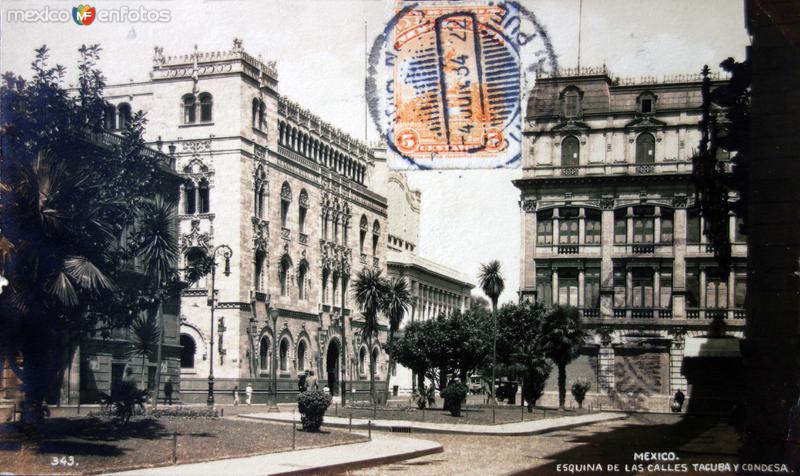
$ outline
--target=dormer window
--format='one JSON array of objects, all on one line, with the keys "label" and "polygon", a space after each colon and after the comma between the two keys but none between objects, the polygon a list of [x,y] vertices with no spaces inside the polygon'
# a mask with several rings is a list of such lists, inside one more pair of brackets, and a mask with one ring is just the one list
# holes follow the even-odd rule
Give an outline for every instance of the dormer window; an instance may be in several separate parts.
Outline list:
[{"label": "dormer window", "polygon": [[648,91],[641,94],[637,99],[638,106],[639,110],[638,112],[642,114],[651,114],[655,112],[655,104],[657,99],[655,95]]},{"label": "dormer window", "polygon": [[562,93],[562,104],[564,117],[569,118],[574,118],[581,115],[581,104],[582,92],[577,88],[572,86],[565,89]]}]

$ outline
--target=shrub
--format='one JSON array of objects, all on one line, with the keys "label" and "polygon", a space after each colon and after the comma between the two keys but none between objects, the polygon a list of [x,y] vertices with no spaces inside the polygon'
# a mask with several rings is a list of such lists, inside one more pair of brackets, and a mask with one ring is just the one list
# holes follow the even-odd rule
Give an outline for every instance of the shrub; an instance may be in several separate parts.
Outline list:
[{"label": "shrub", "polygon": [[332,401],[332,397],[328,394],[318,390],[312,390],[302,393],[298,397],[298,408],[301,415],[301,423],[304,431],[309,432],[318,432],[323,422],[323,418],[325,413]]},{"label": "shrub", "polygon": [[591,387],[591,383],[587,381],[579,379],[573,383],[571,390],[573,396],[575,400],[581,409],[586,394]]},{"label": "shrub", "polygon": [[148,394],[148,390],[139,390],[136,386],[135,382],[128,380],[123,380],[112,387],[110,395],[105,393],[100,393],[101,402],[109,412],[113,407],[113,414],[121,421],[123,425],[127,424],[138,407],[143,414],[145,411],[145,405]]},{"label": "shrub", "polygon": [[460,382],[452,382],[440,393],[444,400],[444,408],[449,411],[452,416],[460,417],[461,406],[466,398],[468,390],[466,386]]},{"label": "shrub", "polygon": [[150,416],[157,418],[167,417],[172,418],[214,418],[218,417],[217,410],[206,407],[172,407],[170,408],[159,408],[151,411]]}]

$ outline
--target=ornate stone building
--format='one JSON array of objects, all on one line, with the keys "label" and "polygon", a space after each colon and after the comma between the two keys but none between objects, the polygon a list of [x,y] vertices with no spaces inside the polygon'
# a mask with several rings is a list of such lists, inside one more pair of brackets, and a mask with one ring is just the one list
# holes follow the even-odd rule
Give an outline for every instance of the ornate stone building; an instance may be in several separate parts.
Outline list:
[{"label": "ornate stone building", "polygon": [[180,377],[182,402],[205,401],[212,346],[218,403],[231,402],[233,386],[253,385],[256,402],[265,402],[272,394],[273,367],[277,370],[277,394],[282,401],[295,398],[298,372],[314,369],[323,385],[330,385],[338,395],[342,376],[347,381],[348,391],[365,392],[368,387],[368,351],[378,355],[379,381],[386,372],[386,360],[382,344],[368,350],[357,332],[361,325],[349,289],[357,270],[366,267],[386,269],[387,202],[375,177],[378,164],[371,149],[279,94],[276,64],[249,55],[237,39],[229,51],[200,52],[168,57],[156,46],[150,80],[107,87],[107,96],[120,109],[146,111],[148,120],[147,139],[175,149],[178,170],[184,177],[179,210],[181,267],[212,253],[222,244],[231,247],[230,275],[223,273],[225,262],[222,251],[216,254],[216,310],[211,323],[211,274],[186,290],[181,301],[180,342],[182,346]]},{"label": "ornate stone building", "polygon": [[[419,225],[421,206],[421,192],[411,189],[403,173],[393,172],[388,175],[387,196],[389,203],[389,226],[387,259],[389,276],[406,278],[412,294],[412,304],[404,319],[404,324],[418,320],[427,320],[442,314],[446,315],[456,311],[464,311],[470,307],[471,299],[471,291],[474,285],[468,277],[457,271],[419,256],[416,249],[419,242]],[[412,392],[417,383],[410,369],[397,364],[390,377],[390,384],[398,387],[398,392],[406,394]]]},{"label": "ornate stone building", "polygon": [[693,210],[692,155],[700,140],[699,128],[701,97],[699,77],[643,78],[637,81],[615,79],[603,68],[562,71],[558,77],[538,78],[528,103],[524,132],[523,177],[513,183],[521,190],[520,209],[523,230],[520,299],[579,307],[589,332],[582,356],[567,369],[570,382],[579,376],[590,380],[598,404],[667,411],[670,397],[680,388],[698,405],[737,391],[738,346],[744,324],[744,303],[746,284],[746,245],[734,215],[728,218],[733,264],[729,275],[720,270],[703,233],[703,218]]}]

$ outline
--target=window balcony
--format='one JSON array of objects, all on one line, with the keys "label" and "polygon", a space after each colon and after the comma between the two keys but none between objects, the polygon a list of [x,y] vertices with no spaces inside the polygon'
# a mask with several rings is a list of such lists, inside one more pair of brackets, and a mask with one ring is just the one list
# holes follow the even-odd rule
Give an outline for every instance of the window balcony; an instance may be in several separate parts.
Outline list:
[{"label": "window balcony", "polygon": [[290,241],[291,239],[291,230],[285,227],[281,227],[281,238],[286,241]]},{"label": "window balcony", "polygon": [[299,242],[301,245],[308,246],[308,244],[309,238],[307,234],[303,233],[299,233],[298,239],[299,237]]},{"label": "window balcony", "polygon": [[591,243],[589,244],[537,244],[535,253],[537,257],[542,257],[562,255],[582,255],[599,257],[601,253],[601,247],[599,243]]},{"label": "window balcony", "polygon": [[380,266],[380,262],[378,257],[373,257],[373,267],[375,268],[379,268]]},{"label": "window balcony", "polygon": [[736,319],[745,319],[746,317],[746,312],[742,309],[735,309],[733,312],[733,318]]},{"label": "window balcony", "polygon": [[631,309],[631,317],[634,319],[652,319],[654,316],[654,310],[649,308],[639,308],[635,309]]},{"label": "window balcony", "polygon": [[583,309],[582,310],[582,314],[585,319],[596,319],[600,317],[600,314],[599,309],[595,308],[585,308]]},{"label": "window balcony", "polygon": [[687,319],[699,319],[700,317],[700,310],[698,309],[687,309],[686,314]]},{"label": "window balcony", "polygon": [[643,244],[635,244],[631,245],[631,252],[634,254],[653,254],[655,251],[655,244]]},{"label": "window balcony", "polygon": [[671,159],[661,161],[651,164],[638,164],[623,162],[601,163],[593,163],[566,167],[538,164],[524,169],[523,178],[568,177],[585,176],[634,175],[669,174],[684,173],[689,175],[692,171],[692,162],[687,160],[681,161]]},{"label": "window balcony", "polygon": [[361,264],[366,266],[368,262],[366,253],[360,253],[360,262]]}]

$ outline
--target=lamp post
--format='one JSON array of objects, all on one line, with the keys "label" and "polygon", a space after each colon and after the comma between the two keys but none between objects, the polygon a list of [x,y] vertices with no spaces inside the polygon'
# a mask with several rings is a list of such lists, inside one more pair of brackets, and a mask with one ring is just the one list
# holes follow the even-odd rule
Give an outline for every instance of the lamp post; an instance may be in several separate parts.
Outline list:
[{"label": "lamp post", "polygon": [[277,402],[277,376],[278,342],[277,322],[279,315],[279,311],[273,307],[268,311],[273,323],[273,336],[274,340],[273,345],[272,374],[272,391],[273,395],[272,404],[268,411],[280,411]]},{"label": "lamp post", "polygon": [[210,343],[209,362],[208,391],[207,404],[210,408],[214,406],[214,377],[213,373],[214,363],[214,357],[213,353],[214,345],[214,317],[216,301],[215,292],[216,257],[218,251],[222,250],[222,256],[225,260],[225,265],[223,273],[226,277],[230,275],[230,259],[233,253],[229,246],[224,244],[216,247],[212,253],[211,258],[211,290],[210,303],[211,307],[210,330]]}]

